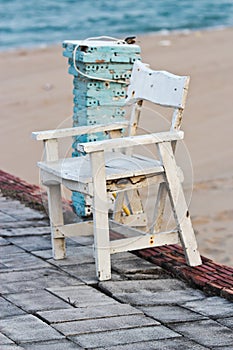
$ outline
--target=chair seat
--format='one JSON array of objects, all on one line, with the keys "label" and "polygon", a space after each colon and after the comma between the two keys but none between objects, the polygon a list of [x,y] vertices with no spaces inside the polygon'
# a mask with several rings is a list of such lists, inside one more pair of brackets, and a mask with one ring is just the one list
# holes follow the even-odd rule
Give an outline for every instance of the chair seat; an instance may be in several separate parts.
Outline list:
[{"label": "chair seat", "polygon": [[[163,173],[164,169],[160,162],[156,160],[144,157],[145,156],[137,155],[127,156],[119,152],[105,152],[106,176],[106,180],[112,180],[137,176],[144,175]],[[71,158],[61,159],[57,161],[51,161],[39,162],[38,165],[41,169],[48,173],[56,176],[63,179],[70,180],[83,183],[88,183],[92,182],[91,167],[89,159],[89,154],[85,156]]]}]

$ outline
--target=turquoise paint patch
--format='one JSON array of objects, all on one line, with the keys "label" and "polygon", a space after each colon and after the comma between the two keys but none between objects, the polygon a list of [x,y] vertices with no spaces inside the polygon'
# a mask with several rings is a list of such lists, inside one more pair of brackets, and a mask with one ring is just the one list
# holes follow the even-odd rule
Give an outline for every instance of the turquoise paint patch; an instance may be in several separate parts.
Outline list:
[{"label": "turquoise paint patch", "polygon": [[[64,50],[63,55],[68,58],[69,69],[68,70],[69,74],[73,75],[73,94],[74,98],[73,119],[73,126],[96,125],[125,120],[126,111],[124,107],[128,82],[131,75],[133,63],[140,58],[140,47],[136,45],[121,44],[110,42],[102,42],[82,41],[76,51],[75,58],[75,64],[78,69],[91,78],[85,77],[76,70],[73,61],[74,52],[77,42],[66,42],[63,44]],[[87,216],[91,214],[91,201],[89,197],[77,192],[72,192],[72,202],[75,212],[81,216]],[[73,150],[72,157],[82,156],[77,150],[77,144],[80,142],[92,142],[109,138],[108,134],[102,132],[97,133],[82,135],[78,137],[74,137],[72,146]],[[122,83],[97,80],[100,78],[114,80],[120,80]]]}]

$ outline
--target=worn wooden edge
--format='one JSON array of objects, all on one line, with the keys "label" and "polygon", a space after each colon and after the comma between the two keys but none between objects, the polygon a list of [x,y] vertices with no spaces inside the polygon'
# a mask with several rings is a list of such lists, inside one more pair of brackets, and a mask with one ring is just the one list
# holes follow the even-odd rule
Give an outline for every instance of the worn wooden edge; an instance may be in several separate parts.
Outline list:
[{"label": "worn wooden edge", "polygon": [[180,140],[184,138],[184,131],[169,131],[171,132],[166,132],[154,133],[143,135],[123,137],[118,139],[113,139],[91,142],[78,144],[77,150],[84,153],[88,153],[102,151],[109,151],[113,149],[124,148],[143,145],[154,144],[162,142],[166,142]]},{"label": "worn wooden edge", "polygon": [[94,133],[98,132],[123,129],[124,128],[128,127],[129,123],[127,122],[115,122],[117,123],[107,124],[93,125],[76,127],[59,129],[52,130],[40,131],[32,132],[31,137],[32,135],[32,139],[37,140],[47,140],[59,138],[63,138],[68,137]]}]

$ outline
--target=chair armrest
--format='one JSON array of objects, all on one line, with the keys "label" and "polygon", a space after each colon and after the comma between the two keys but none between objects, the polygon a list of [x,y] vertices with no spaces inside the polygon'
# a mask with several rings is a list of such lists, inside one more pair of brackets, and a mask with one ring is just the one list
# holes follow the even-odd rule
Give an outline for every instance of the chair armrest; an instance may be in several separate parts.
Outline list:
[{"label": "chair armrest", "polygon": [[183,139],[184,135],[184,131],[171,131],[173,132],[168,132],[154,133],[145,135],[133,136],[119,138],[100,141],[91,142],[83,143],[79,143],[77,146],[77,150],[83,153],[89,153],[101,151],[109,151],[113,149],[130,147],[142,145],[153,144],[162,142],[166,142],[179,140]]},{"label": "chair armrest", "polygon": [[94,125],[88,126],[84,126],[69,128],[51,130],[35,132],[32,132],[32,138],[36,140],[45,140],[61,138],[80,135],[106,131],[117,130],[125,128],[129,126],[129,122],[115,122],[117,123],[107,124]]}]

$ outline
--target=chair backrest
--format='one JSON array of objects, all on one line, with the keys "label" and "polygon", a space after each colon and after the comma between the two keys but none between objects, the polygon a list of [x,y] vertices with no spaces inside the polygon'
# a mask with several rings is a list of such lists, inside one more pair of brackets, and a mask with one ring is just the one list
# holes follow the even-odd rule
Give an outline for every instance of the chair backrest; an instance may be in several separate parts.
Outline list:
[{"label": "chair backrest", "polygon": [[[171,130],[178,130],[180,127],[188,89],[189,81],[189,76],[179,76],[163,71],[155,71],[151,69],[145,64],[138,60],[134,64],[131,78],[127,93],[126,105],[127,104],[137,103],[140,107],[143,100],[147,100],[159,105],[173,108],[174,110],[171,126]],[[131,125],[137,123],[133,118],[139,119],[139,116],[135,117],[135,109],[131,117]]]},{"label": "chair backrest", "polygon": [[44,140],[46,159],[49,160],[54,160],[58,159],[58,150],[57,141],[61,138],[101,132],[109,133],[111,138],[118,138],[122,136],[122,129],[127,130],[128,136],[135,136],[140,116],[142,101],[145,100],[167,107],[172,107],[174,110],[170,131],[178,130],[180,127],[188,89],[189,80],[189,76],[179,76],[163,71],[156,71],[152,70],[145,64],[138,60],[134,64],[129,86],[127,92],[126,104],[133,104],[133,108],[131,114],[130,121],[112,123],[107,125],[92,125],[63,129],[51,130],[33,133],[33,138],[37,140]]}]

